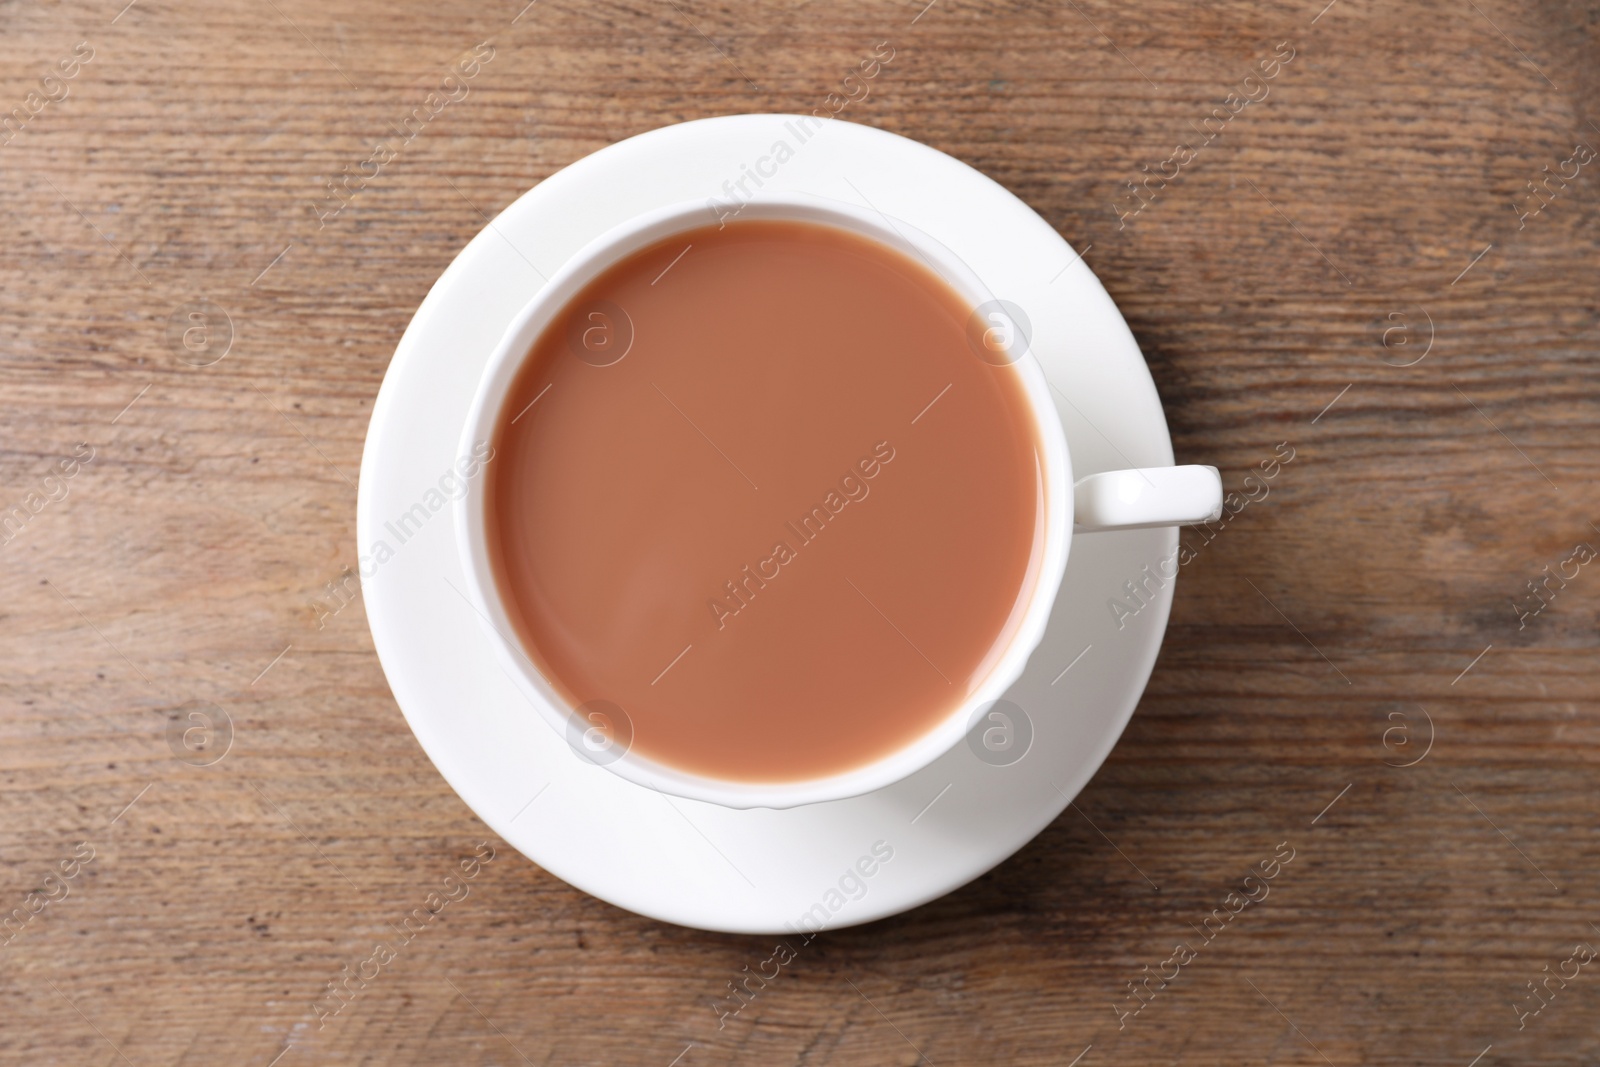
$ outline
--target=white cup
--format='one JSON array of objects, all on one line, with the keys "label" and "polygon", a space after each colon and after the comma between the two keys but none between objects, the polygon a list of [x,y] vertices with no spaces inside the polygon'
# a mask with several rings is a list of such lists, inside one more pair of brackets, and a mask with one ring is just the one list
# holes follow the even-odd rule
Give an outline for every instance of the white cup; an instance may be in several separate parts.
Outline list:
[{"label": "white cup", "polygon": [[[582,717],[547,679],[519,640],[490,565],[485,508],[488,478],[474,479],[456,507],[456,522],[468,597],[476,609],[499,662],[539,714],[586,759],[631,782],[668,794],[739,808],[783,808],[857,796],[899,781],[932,762],[962,740],[979,710],[997,700],[1017,681],[1044,633],[1063,576],[1073,533],[1172,525],[1217,519],[1222,503],[1221,482],[1214,467],[1189,466],[1106,472],[1074,482],[1067,445],[1049,386],[1036,359],[1027,350],[1026,325],[949,249],[907,223],[845,203],[803,194],[770,195],[743,205],[739,219],[779,219],[821,223],[864,236],[927,265],[976,310],[970,333],[978,356],[997,366],[1009,364],[1023,383],[1042,449],[1044,542],[1026,577],[1027,605],[1011,640],[967,699],[924,735],[888,755],[843,773],[800,781],[750,782],[710,778],[650,760],[620,740],[621,731],[605,712],[585,704]],[[487,364],[463,431],[462,454],[495,437],[508,391],[523,361],[543,332],[588,283],[623,257],[677,233],[722,221],[702,200],[646,212],[597,237],[567,261],[513,319]]]}]

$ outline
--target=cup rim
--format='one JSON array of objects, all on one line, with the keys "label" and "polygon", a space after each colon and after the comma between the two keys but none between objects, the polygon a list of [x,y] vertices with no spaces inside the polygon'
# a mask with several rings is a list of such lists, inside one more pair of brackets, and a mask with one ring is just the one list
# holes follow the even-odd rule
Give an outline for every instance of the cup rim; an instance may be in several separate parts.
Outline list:
[{"label": "cup rim", "polygon": [[[771,782],[722,779],[687,772],[628,749],[614,759],[596,761],[571,742],[577,711],[563,698],[524,649],[502,600],[490,563],[485,509],[489,478],[472,478],[454,508],[458,550],[469,601],[500,665],[547,724],[565,738],[576,756],[628,781],[662,793],[738,809],[793,807],[859,796],[903,780],[938,759],[966,737],[984,709],[1000,698],[1019,678],[1041,640],[1063,578],[1072,537],[1073,503],[1071,462],[1064,431],[1038,359],[1026,350],[1008,363],[1021,378],[1043,458],[1044,550],[1020,623],[982,683],[936,725],[911,742],[871,762],[825,777]],[[715,200],[692,200],[666,205],[622,222],[591,240],[558,269],[512,318],[482,371],[461,437],[460,455],[495,438],[506,394],[534,344],[584,286],[621,258],[662,239],[726,219]],[[873,240],[924,263],[975,309],[995,299],[973,270],[950,249],[909,223],[844,202],[805,193],[764,193],[738,205],[737,219],[784,219],[830,225]]]}]

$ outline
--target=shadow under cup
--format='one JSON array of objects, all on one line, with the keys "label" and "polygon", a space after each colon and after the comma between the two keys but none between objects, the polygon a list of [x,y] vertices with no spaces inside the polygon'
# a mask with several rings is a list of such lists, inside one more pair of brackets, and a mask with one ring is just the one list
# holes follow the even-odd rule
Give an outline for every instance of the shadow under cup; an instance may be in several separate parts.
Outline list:
[{"label": "shadow under cup", "polygon": [[825,200],[749,203],[736,218],[715,218],[700,204],[664,209],[603,236],[567,264],[512,324],[483,379],[462,446],[489,446],[491,460],[458,508],[468,581],[504,667],[579,756],[653,789],[739,807],[780,806],[853,796],[895,781],[928,763],[965,736],[971,718],[1017,679],[1045,624],[1065,563],[1071,516],[1066,445],[1018,308],[994,300],[951,252],[904,224]]}]

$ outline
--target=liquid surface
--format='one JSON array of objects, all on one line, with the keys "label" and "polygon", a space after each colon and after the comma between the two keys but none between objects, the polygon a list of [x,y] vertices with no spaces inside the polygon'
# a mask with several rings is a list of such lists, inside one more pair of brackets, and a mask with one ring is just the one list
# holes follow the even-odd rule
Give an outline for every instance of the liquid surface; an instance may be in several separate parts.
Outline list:
[{"label": "liquid surface", "polygon": [[1042,551],[1041,468],[1034,422],[1016,370],[981,360],[967,338],[973,308],[919,262],[842,229],[798,222],[746,220],[684,233],[619,261],[588,286],[534,345],[504,404],[486,470],[490,553],[496,577],[528,656],[574,706],[605,700],[626,713],[634,752],[687,772],[735,781],[790,781],[842,773],[903,748],[946,718],[986,676],[1021,618],[1029,564]]}]

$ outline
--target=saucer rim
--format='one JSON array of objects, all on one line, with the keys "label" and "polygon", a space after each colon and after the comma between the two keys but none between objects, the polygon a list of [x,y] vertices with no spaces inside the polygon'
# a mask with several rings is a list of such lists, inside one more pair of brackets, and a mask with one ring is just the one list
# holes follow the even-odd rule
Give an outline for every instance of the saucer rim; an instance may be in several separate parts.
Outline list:
[{"label": "saucer rim", "polygon": [[[475,751],[463,757],[452,732],[460,726],[450,694],[441,695],[426,669],[416,670],[410,656],[432,652],[406,611],[435,607],[430,598],[448,603],[436,592],[400,588],[406,570],[394,566],[368,582],[366,601],[375,650],[402,712],[429,757],[466,804],[496,833],[553,874],[598,898],[647,917],[701,929],[741,933],[776,933],[790,928],[791,902],[774,911],[759,894],[752,900],[734,878],[675,868],[678,884],[628,882],[618,858],[596,857],[591,841],[575,843],[562,835],[574,830],[565,820],[528,831],[514,826],[522,811],[508,817],[488,793],[496,752]],[[396,439],[396,421],[429,360],[441,365],[456,355],[445,322],[466,309],[447,305],[470,275],[496,267],[495,241],[512,242],[498,230],[505,226],[520,234],[531,218],[562,211],[562,199],[584,182],[627,184],[626,170],[659,178],[661,165],[685,164],[684,148],[716,146],[731,158],[755,150],[793,115],[740,115],[698,120],[654,130],[607,147],[570,165],[517,199],[473,238],[442,274],[416,312],[397,348],[372,411],[358,494],[358,544],[368,544],[380,518],[380,499],[400,492],[385,485],[384,470],[391,463],[404,467],[409,444]],[[1130,418],[1141,423],[1132,451],[1143,454],[1140,462],[1105,463],[1103,446],[1090,449],[1102,462],[1080,461],[1076,441],[1071,450],[1079,471],[1172,464],[1170,437],[1153,381],[1125,321],[1082,259],[1044,220],[998,184],[944,153],[891,133],[834,119],[827,128],[831,160],[879,157],[878,162],[898,162],[941,191],[978,195],[989,215],[1010,215],[1020,230],[1011,245],[1032,244],[1035,255],[1048,247],[1068,260],[1061,271],[1094,321],[1084,327],[1108,347],[1097,356],[1123,364],[1114,373]],[[1117,692],[1093,708],[1070,710],[1099,716],[1091,740],[1069,765],[1052,767],[1044,778],[1056,793],[1033,805],[1031,818],[1016,817],[1011,826],[961,841],[982,854],[949,863],[937,848],[924,851],[914,873],[901,877],[826,928],[837,929],[897,914],[951,892],[1003,862],[1055,820],[1104,761],[1123,732],[1144,689],[1160,649],[1175,586],[1171,582],[1152,595],[1133,634],[1119,645]],[[754,850],[775,832],[776,817],[815,812],[817,818],[788,828],[801,837],[838,836],[836,824],[854,824],[834,810],[878,801],[886,811],[902,803],[906,785],[927,774],[927,768],[911,778],[860,797],[794,809],[722,809],[685,801],[713,830],[741,833]],[[1177,544],[1176,530],[1096,534],[1096,542],[1142,543],[1144,553],[1170,554]],[[560,780],[603,800],[606,789],[595,777],[557,772],[544,788]],[[926,824],[952,834],[962,829],[949,804]],[[442,548],[446,583],[456,551],[452,541]],[[721,897],[709,902],[693,899],[708,881]],[[562,737],[532,742],[532,748],[566,747]],[[649,793],[591,766],[590,771],[627,788]],[[516,730],[503,715],[498,723],[514,746]],[[705,841],[720,852],[701,826],[679,811]],[[658,858],[669,868],[677,857],[664,848]],[[576,823],[581,812],[568,805],[562,815]],[[499,713],[479,707],[480,720]],[[459,425],[446,435],[454,448]],[[1002,782],[1028,784],[1015,774]],[[1073,432],[1061,411],[1069,439]],[[832,869],[818,860],[816,870]]]}]

